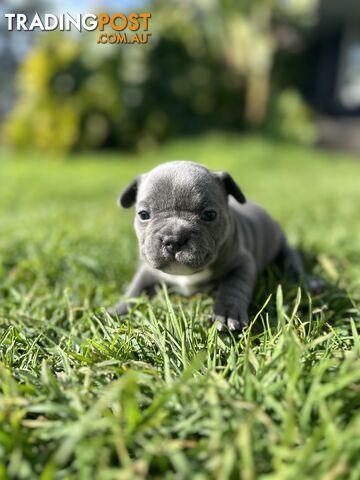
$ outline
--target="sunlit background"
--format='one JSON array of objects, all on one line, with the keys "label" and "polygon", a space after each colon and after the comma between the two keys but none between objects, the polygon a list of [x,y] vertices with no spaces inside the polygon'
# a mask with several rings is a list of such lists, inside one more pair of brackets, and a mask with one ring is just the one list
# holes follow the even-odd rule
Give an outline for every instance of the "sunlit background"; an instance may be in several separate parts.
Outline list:
[{"label": "sunlit background", "polygon": [[[70,152],[93,149],[151,149],[171,138],[192,136],[214,130],[237,132],[257,131],[276,139],[343,150],[360,151],[360,137],[357,133],[360,125],[360,4],[355,0],[276,0],[239,2],[235,0],[110,1],[96,2],[91,0],[42,2],[42,0],[1,2],[0,63],[0,110],[1,142],[6,148],[22,149],[33,148],[45,151]],[[149,45],[97,45],[97,32],[7,32],[4,16],[5,12],[23,12],[31,19],[34,13],[96,13],[100,11],[116,12],[131,11],[151,11],[150,31],[152,35]]]}]

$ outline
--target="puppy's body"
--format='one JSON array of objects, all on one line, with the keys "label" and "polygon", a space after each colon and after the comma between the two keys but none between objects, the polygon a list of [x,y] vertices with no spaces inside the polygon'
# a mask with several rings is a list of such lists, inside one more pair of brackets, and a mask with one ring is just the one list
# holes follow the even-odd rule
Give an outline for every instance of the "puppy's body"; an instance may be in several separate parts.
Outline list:
[{"label": "puppy's body", "polygon": [[[193,162],[177,161],[161,165],[150,172],[134,180],[123,193],[119,202],[125,209],[136,203],[137,212],[135,228],[140,244],[140,251],[145,261],[135,276],[126,294],[126,298],[136,297],[144,290],[151,294],[157,284],[164,282],[187,296],[210,286],[217,286],[218,290],[214,305],[213,320],[218,322],[219,329],[239,330],[248,323],[248,309],[258,274],[278,256],[286,257],[298,277],[303,274],[301,263],[295,253],[287,244],[285,236],[280,227],[260,206],[246,200],[240,189],[228,173],[212,173],[204,167]],[[128,312],[128,304],[123,301],[118,304],[115,310],[120,315]]]},{"label": "puppy's body", "polygon": [[158,272],[159,279],[163,281],[167,284],[173,286],[175,290],[185,296],[189,296],[210,287],[214,285],[215,277],[213,269],[209,268],[205,268],[207,269],[188,275],[178,275],[170,274],[163,272]]}]

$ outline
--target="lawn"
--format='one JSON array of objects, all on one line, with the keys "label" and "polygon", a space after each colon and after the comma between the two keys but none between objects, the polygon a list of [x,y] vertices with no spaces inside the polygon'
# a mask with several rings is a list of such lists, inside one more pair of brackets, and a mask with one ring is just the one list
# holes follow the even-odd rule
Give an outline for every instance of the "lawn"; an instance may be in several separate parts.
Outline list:
[{"label": "lawn", "polygon": [[[207,479],[360,479],[360,339],[359,335],[360,237],[360,163],[352,157],[273,143],[258,137],[239,138],[213,135],[196,140],[174,142],[157,151],[141,154],[92,153],[63,160],[55,156],[2,156],[0,166],[0,479],[140,479],[144,478]],[[212,303],[211,295],[197,295],[187,300],[162,289],[152,302],[139,298],[137,309],[121,322],[110,319],[104,309],[119,299],[137,264],[137,246],[132,227],[133,211],[118,210],[116,198],[128,179],[160,162],[177,158],[191,158],[216,170],[229,169],[247,196],[265,206],[282,224],[292,243],[302,250],[308,269],[328,283],[322,294],[312,297],[295,285],[278,286],[277,272],[269,271],[260,278],[251,310],[252,327],[240,337],[219,336],[207,323]]]}]

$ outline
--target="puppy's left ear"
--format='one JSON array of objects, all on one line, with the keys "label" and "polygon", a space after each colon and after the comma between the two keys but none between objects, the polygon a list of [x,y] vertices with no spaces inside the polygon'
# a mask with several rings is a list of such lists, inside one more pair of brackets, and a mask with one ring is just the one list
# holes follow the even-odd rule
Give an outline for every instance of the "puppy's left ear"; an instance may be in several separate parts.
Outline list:
[{"label": "puppy's left ear", "polygon": [[118,200],[118,204],[123,208],[129,208],[133,206],[135,204],[137,195],[138,187],[140,180],[141,176],[138,176],[132,180],[121,194]]},{"label": "puppy's left ear", "polygon": [[233,196],[238,202],[242,204],[246,202],[246,199],[243,193],[237,184],[232,177],[228,172],[218,172],[214,175],[220,180],[224,187],[227,194]]}]

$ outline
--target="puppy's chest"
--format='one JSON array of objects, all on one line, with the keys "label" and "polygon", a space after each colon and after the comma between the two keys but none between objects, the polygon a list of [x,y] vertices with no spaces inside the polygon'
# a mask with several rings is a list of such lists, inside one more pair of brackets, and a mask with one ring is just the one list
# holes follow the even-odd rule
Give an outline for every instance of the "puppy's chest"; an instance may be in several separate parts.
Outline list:
[{"label": "puppy's chest", "polygon": [[213,281],[213,275],[210,269],[206,269],[191,275],[176,275],[170,274],[163,272],[159,272],[159,276],[165,283],[174,287],[177,291],[183,295],[188,296],[198,292],[211,285]]}]

